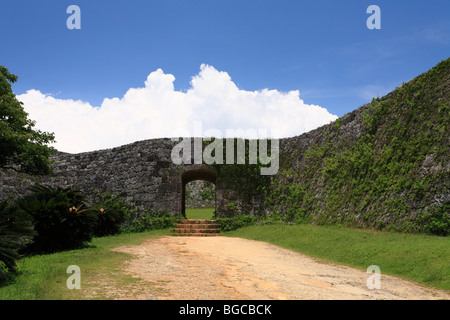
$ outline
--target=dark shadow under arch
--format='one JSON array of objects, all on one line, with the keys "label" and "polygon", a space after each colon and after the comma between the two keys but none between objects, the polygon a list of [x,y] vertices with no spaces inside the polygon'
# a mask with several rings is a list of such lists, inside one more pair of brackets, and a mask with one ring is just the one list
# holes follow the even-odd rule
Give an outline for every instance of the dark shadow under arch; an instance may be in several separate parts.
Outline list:
[{"label": "dark shadow under arch", "polygon": [[216,184],[216,177],[217,179],[216,173],[209,169],[205,168],[199,168],[197,169],[193,169],[185,171],[181,176],[182,187],[181,202],[181,212],[184,218],[185,216],[186,218],[185,201],[185,190],[186,184],[192,181],[199,180],[209,181],[210,182]]}]

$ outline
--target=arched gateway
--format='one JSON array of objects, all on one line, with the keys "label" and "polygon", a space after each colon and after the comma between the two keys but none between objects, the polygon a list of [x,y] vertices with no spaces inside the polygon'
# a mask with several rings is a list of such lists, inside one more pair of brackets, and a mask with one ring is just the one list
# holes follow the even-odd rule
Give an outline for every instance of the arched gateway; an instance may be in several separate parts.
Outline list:
[{"label": "arched gateway", "polygon": [[183,216],[186,216],[186,211],[185,213],[186,205],[185,207],[186,199],[186,185],[190,182],[197,180],[202,180],[210,182],[216,184],[217,175],[213,170],[205,166],[199,166],[192,168],[187,168],[181,175],[182,192],[181,195],[181,212]]}]

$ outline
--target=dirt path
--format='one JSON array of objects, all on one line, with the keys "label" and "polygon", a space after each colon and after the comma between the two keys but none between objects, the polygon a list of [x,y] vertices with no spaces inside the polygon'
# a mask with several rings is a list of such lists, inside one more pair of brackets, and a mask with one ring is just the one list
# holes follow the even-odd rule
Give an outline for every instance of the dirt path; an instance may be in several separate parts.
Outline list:
[{"label": "dirt path", "polygon": [[142,299],[193,300],[198,299],[211,300],[224,299],[228,300],[241,299],[250,300],[265,299],[390,299],[450,299],[447,293],[423,287],[413,283],[389,276],[381,275],[381,290],[369,290],[366,283],[369,276],[366,272],[338,265],[323,262],[267,243],[236,238],[224,237],[167,237],[145,241],[142,245],[120,247],[113,250],[129,253],[135,256],[124,265],[124,271],[133,277],[142,279],[128,288],[124,287],[112,297],[118,299]]}]

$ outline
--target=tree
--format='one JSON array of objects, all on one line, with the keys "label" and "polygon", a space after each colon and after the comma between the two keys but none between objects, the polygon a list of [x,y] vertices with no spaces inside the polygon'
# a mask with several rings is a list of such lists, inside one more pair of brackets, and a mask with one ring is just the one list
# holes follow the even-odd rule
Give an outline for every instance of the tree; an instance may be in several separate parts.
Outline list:
[{"label": "tree", "polygon": [[0,169],[5,170],[11,169],[16,171],[34,175],[45,175],[51,172],[51,163],[49,157],[56,150],[47,145],[54,142],[54,134],[32,129],[36,123],[29,119],[23,107],[23,103],[18,101],[11,88],[11,84],[17,81],[17,76],[9,73],[8,69],[4,66],[0,66]]}]

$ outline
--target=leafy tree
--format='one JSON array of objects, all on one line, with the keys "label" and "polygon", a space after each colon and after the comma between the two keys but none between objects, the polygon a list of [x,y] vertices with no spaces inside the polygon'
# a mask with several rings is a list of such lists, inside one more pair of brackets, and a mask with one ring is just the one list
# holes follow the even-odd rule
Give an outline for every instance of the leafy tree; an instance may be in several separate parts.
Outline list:
[{"label": "leafy tree", "polygon": [[47,145],[54,142],[54,134],[33,129],[35,122],[29,119],[27,114],[22,106],[22,102],[18,101],[11,88],[11,84],[17,81],[17,76],[9,73],[8,69],[4,66],[0,66],[0,168],[4,170],[11,169],[20,172],[36,175],[45,175],[50,173],[51,169],[49,157],[55,149]]}]

